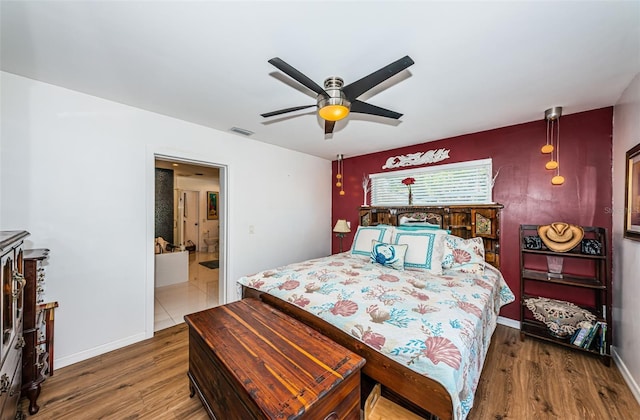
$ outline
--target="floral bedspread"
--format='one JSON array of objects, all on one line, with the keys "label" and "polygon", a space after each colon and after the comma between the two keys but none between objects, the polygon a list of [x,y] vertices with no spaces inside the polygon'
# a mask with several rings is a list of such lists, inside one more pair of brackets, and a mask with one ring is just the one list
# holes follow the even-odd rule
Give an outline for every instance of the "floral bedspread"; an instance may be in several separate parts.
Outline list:
[{"label": "floral bedspread", "polygon": [[237,280],[242,285],[262,291],[294,304],[340,328],[388,357],[442,384],[450,393],[454,407],[454,419],[464,419],[473,405],[475,391],[495,326],[500,307],[514,300],[514,296],[498,270],[487,264],[483,274],[473,274],[447,271],[441,276],[435,276],[419,270],[398,271],[369,261],[368,257],[354,256],[347,252],[328,257],[301,262],[251,275]]}]

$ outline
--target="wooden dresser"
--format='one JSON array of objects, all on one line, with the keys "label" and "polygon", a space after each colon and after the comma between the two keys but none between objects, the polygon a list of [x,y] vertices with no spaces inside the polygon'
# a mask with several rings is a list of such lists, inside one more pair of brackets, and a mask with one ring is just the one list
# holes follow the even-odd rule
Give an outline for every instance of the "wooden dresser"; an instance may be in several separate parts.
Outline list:
[{"label": "wooden dresser", "polygon": [[309,327],[255,299],[245,299],[240,301],[185,316],[189,331],[189,373],[191,396],[197,393],[211,418],[221,420],[270,419],[317,419],[336,420],[341,419],[360,420],[360,370],[365,363],[365,359],[335,343]]},{"label": "wooden dresser", "polygon": [[24,276],[26,283],[24,290],[24,308],[23,331],[25,343],[22,356],[22,395],[29,399],[29,411],[31,415],[36,414],[39,410],[37,399],[40,393],[42,384],[47,377],[53,374],[53,344],[54,310],[58,306],[57,302],[44,303],[45,269],[49,253],[49,249],[31,249],[24,252]]},{"label": "wooden dresser", "polygon": [[2,336],[0,350],[0,420],[11,420],[22,417],[18,410],[18,401],[20,396],[21,382],[21,367],[22,349],[24,345],[24,340],[22,335],[23,323],[23,290],[25,283],[23,276],[23,240],[30,234],[25,231],[0,231],[1,272],[0,283],[2,287],[0,309],[0,317],[2,324]]}]

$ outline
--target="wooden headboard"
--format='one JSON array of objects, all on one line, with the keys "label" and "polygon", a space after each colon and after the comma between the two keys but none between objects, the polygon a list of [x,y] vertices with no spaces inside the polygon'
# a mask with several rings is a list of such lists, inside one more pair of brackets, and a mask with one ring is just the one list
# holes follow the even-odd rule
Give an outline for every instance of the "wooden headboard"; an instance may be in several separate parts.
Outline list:
[{"label": "wooden headboard", "polygon": [[443,229],[450,230],[452,234],[464,238],[481,237],[484,243],[485,251],[485,261],[499,269],[500,265],[500,211],[504,206],[500,204],[493,204],[489,205],[462,205],[440,206],[409,206],[405,207],[385,206],[359,207],[359,226],[371,226],[379,224],[386,224],[397,226],[402,216],[439,225]]}]

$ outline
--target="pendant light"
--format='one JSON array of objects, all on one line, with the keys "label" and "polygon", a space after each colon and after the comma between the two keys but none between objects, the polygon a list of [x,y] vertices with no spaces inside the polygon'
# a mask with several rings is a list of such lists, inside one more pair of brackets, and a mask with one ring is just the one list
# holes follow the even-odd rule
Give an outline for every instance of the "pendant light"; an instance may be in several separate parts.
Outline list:
[{"label": "pendant light", "polygon": [[344,196],[345,194],[343,187],[343,155],[338,153],[337,158],[337,170],[336,177],[337,181],[335,185],[336,185],[337,188],[340,188],[339,195]]},{"label": "pendant light", "polygon": [[560,148],[559,144],[560,136],[560,117],[562,114],[562,107],[553,107],[548,109],[544,112],[544,116],[547,123],[546,138],[546,144],[541,148],[541,152],[550,154],[550,160],[546,163],[545,168],[549,170],[555,170],[556,174],[550,182],[554,185],[560,185],[564,183],[564,178],[560,174],[559,154]]}]

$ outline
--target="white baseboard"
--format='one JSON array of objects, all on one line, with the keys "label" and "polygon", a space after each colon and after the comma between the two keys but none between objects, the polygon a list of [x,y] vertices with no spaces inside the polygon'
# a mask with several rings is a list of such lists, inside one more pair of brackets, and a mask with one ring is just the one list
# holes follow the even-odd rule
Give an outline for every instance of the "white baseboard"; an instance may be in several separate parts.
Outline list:
[{"label": "white baseboard", "polygon": [[497,323],[508,327],[514,328],[519,330],[520,328],[520,321],[514,320],[512,319],[499,316],[497,320]]},{"label": "white baseboard", "polygon": [[54,359],[54,368],[59,369],[90,358],[101,355],[110,351],[118,349],[143,340],[146,338],[144,333],[140,333],[123,339],[77,353],[72,355]]},{"label": "white baseboard", "polygon": [[627,368],[625,364],[618,353],[615,346],[610,346],[611,354],[616,366],[621,373],[625,381],[629,387],[636,400],[640,403],[640,388],[637,383],[631,375]]}]

